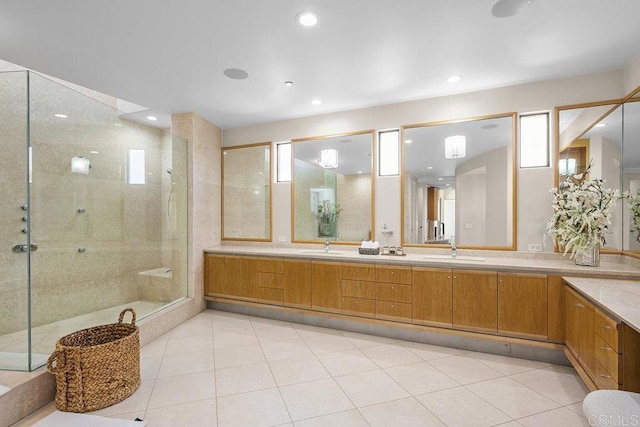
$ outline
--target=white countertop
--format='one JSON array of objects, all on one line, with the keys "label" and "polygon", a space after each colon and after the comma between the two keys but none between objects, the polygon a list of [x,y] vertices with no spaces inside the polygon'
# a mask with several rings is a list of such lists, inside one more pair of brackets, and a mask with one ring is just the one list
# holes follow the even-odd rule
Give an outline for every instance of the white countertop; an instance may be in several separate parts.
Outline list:
[{"label": "white countertop", "polygon": [[625,323],[640,333],[640,281],[588,278],[568,277],[564,277],[564,280],[581,293],[616,316]]},{"label": "white countertop", "polygon": [[[318,260],[340,262],[358,262],[440,268],[459,268],[479,270],[491,270],[575,276],[598,276],[640,280],[640,267],[624,261],[626,257],[618,255],[601,255],[601,267],[592,267],[576,266],[574,260],[560,254],[499,251],[478,251],[458,250],[459,259],[425,259],[426,254],[447,255],[447,250],[424,252],[417,248],[404,248],[410,253],[406,256],[360,255],[356,247],[332,246],[332,250],[341,252],[337,254],[322,254],[322,247],[317,245],[307,248],[278,247],[266,246],[223,245],[205,249],[205,253],[218,254],[262,256]],[[464,260],[465,256],[482,258],[482,262]]]}]

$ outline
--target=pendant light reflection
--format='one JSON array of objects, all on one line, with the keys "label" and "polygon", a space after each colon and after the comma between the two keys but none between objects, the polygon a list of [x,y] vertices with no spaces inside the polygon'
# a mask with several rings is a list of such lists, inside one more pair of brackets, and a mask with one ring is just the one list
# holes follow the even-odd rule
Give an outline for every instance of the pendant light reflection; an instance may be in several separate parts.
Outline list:
[{"label": "pendant light reflection", "polygon": [[321,157],[318,161],[319,165],[324,168],[329,169],[333,169],[337,168],[338,164],[338,154],[337,150],[333,149],[325,149],[321,150]]},{"label": "pendant light reflection", "polygon": [[466,156],[466,137],[463,135],[456,135],[445,138],[445,159],[453,159],[462,158]]}]

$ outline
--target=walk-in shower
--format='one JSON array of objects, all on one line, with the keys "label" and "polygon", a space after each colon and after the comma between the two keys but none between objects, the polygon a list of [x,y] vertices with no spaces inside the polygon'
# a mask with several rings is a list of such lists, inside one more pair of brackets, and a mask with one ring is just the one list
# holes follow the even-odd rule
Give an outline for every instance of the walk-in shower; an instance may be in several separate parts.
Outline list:
[{"label": "walk-in shower", "polygon": [[60,337],[70,332],[97,324],[115,322],[122,307],[133,306],[140,318],[187,296],[187,142],[171,134],[171,129],[161,129],[128,119],[117,111],[115,98],[77,91],[33,72],[0,72],[0,240],[4,249],[0,250],[0,369],[32,370],[42,365]]}]

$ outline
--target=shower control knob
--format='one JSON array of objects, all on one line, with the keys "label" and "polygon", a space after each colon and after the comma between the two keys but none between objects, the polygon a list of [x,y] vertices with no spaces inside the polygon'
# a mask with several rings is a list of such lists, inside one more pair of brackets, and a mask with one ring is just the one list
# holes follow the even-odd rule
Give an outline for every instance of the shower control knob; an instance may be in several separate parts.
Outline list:
[{"label": "shower control knob", "polygon": [[29,218],[27,217],[29,216],[24,216],[20,219],[24,222],[27,222]]},{"label": "shower control knob", "polygon": [[22,229],[21,232],[26,234],[27,232],[28,234],[29,229],[25,227],[25,228]]},{"label": "shower control knob", "polygon": [[86,252],[86,248],[84,247],[80,247],[79,249],[78,247],[78,252],[80,253],[84,253]]},{"label": "shower control knob", "polygon": [[24,211],[28,210],[28,205],[24,204],[25,205],[21,205],[20,208]]},{"label": "shower control knob", "polygon": [[80,208],[78,208],[77,211],[79,213],[85,213],[86,211],[86,209],[82,207]]}]

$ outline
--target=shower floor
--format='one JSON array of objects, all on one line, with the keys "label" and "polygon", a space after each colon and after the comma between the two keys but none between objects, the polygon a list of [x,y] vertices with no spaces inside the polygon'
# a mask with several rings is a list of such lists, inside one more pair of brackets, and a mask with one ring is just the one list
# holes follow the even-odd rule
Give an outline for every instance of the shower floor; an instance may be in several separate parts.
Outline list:
[{"label": "shower floor", "polygon": [[[87,314],[66,319],[49,324],[36,327],[32,329],[32,358],[33,368],[43,365],[54,349],[56,341],[61,337],[78,330],[98,325],[117,322],[119,313],[125,308],[132,307],[136,312],[137,320],[169,304],[166,303],[143,301],[135,301]],[[0,369],[13,370],[28,370],[26,354],[28,345],[28,335],[26,330],[0,336]],[[124,322],[130,322],[130,314],[126,314]]]}]

